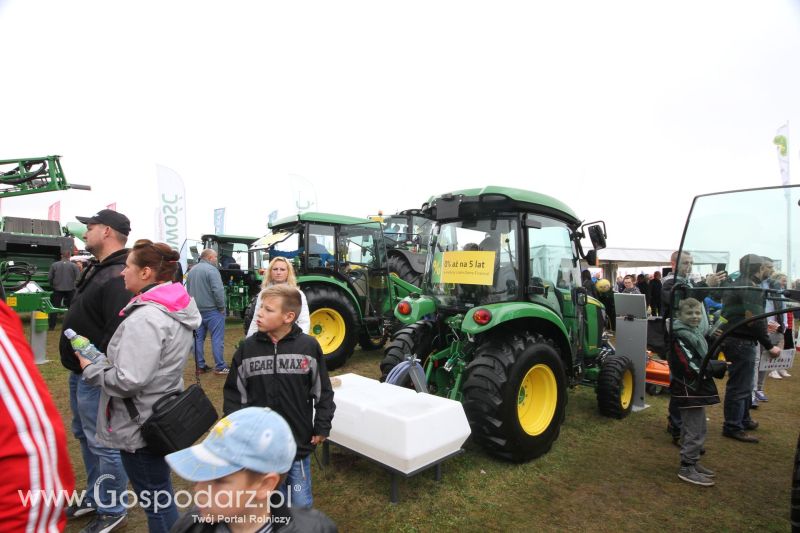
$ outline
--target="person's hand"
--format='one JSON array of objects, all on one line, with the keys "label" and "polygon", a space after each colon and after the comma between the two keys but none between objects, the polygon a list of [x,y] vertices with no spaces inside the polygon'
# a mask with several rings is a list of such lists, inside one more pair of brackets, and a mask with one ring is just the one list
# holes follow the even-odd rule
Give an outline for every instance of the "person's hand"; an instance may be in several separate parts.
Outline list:
[{"label": "person's hand", "polygon": [[323,443],[326,439],[328,437],[324,436],[314,435],[311,439],[311,444],[316,445]]},{"label": "person's hand", "polygon": [[780,325],[777,321],[769,320],[767,325],[768,331],[768,332],[773,333],[777,332],[778,329]]},{"label": "person's hand", "polygon": [[770,357],[774,359],[775,358],[776,358],[780,355],[781,351],[779,347],[775,346],[773,346],[769,351]]},{"label": "person's hand", "polygon": [[717,273],[710,274],[706,276],[706,282],[708,286],[713,287],[717,287],[721,285],[723,281],[727,278],[727,272],[719,272]]},{"label": "person's hand", "polygon": [[79,352],[77,351],[74,352],[77,358],[82,369],[84,369],[92,363],[91,361],[81,356]]}]

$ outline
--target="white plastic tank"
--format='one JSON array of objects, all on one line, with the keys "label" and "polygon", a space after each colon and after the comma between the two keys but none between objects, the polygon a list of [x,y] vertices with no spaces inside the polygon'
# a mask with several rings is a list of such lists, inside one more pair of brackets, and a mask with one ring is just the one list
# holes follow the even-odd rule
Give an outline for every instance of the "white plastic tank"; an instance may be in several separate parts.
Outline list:
[{"label": "white plastic tank", "polygon": [[334,380],[334,399],[336,406],[330,437],[333,442],[342,445],[390,467],[407,474],[429,465],[459,450],[471,431],[461,403],[444,398],[385,383],[354,374],[343,374]]}]

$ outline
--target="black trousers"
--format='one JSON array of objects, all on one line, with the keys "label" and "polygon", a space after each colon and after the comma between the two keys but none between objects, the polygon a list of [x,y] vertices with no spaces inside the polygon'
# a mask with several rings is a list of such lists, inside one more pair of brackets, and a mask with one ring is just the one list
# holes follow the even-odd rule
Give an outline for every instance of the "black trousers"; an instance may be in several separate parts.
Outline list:
[{"label": "black trousers", "polygon": [[[51,298],[51,304],[55,307],[69,308],[75,291],[53,291]],[[54,330],[57,319],[57,313],[51,313],[48,317],[49,330]]]}]

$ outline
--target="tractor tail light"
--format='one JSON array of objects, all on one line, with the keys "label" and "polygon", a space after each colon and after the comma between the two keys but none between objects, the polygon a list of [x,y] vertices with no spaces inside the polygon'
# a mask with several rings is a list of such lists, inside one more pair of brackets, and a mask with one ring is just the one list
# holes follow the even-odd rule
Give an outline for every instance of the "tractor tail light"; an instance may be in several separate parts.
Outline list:
[{"label": "tractor tail light", "polygon": [[403,301],[398,304],[397,309],[398,312],[403,315],[410,315],[411,313],[411,305],[407,302]]},{"label": "tractor tail light", "polygon": [[473,315],[473,319],[477,324],[482,325],[486,325],[491,321],[492,315],[490,311],[486,309],[477,309]]}]

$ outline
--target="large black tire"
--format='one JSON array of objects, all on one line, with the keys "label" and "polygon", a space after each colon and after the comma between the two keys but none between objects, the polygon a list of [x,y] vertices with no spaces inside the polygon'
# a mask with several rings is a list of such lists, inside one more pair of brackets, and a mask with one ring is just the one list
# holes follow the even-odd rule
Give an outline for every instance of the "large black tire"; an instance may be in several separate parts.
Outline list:
[{"label": "large black tire", "polygon": [[516,462],[528,461],[548,452],[557,438],[564,419],[567,396],[567,383],[563,364],[556,349],[542,337],[512,332],[498,332],[483,341],[476,349],[474,360],[467,365],[463,391],[463,405],[472,429],[472,437],[491,454]]},{"label": "large black tire", "polygon": [[633,403],[634,381],[634,369],[632,361],[626,356],[617,354],[606,358],[600,370],[596,392],[599,411],[602,415],[619,419],[624,418],[630,414]]},{"label": "large black tire", "polygon": [[245,337],[249,329],[251,323],[255,315],[256,311],[255,307],[258,299],[258,296],[253,297],[248,305],[243,312],[243,326]]},{"label": "large black tire", "polygon": [[[433,348],[434,333],[433,324],[427,321],[420,321],[400,329],[393,336],[385,351],[385,356],[380,364],[381,374],[381,381],[385,381],[387,375],[394,367],[406,359],[408,354],[414,354],[424,362],[424,358],[430,354]],[[403,386],[409,384],[397,384]]]},{"label": "large black tire", "polygon": [[800,437],[799,435],[796,449],[792,479],[791,504],[791,512],[790,516],[793,533],[800,533]]},{"label": "large black tire", "polygon": [[332,286],[320,285],[304,285],[302,289],[306,296],[310,317],[310,324],[309,333],[319,341],[325,358],[327,368],[331,370],[341,367],[353,353],[358,337],[358,314],[348,295]]},{"label": "large black tire", "polygon": [[388,262],[388,269],[390,273],[411,284],[417,287],[421,287],[422,275],[414,270],[406,257],[400,254],[394,254],[389,257]]}]

